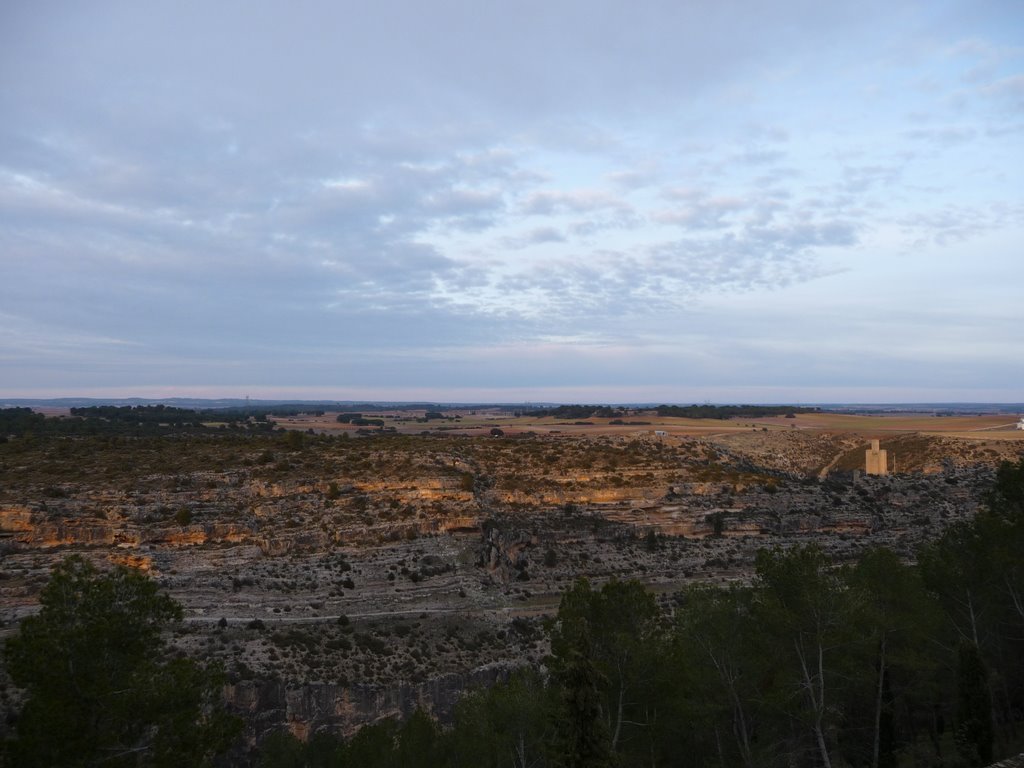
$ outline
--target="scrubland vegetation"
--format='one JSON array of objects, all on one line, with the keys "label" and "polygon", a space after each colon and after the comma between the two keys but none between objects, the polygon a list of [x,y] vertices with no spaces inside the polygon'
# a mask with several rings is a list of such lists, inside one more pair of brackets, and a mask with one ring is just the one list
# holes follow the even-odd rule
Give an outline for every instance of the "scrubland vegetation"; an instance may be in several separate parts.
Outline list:
[{"label": "scrubland vegetation", "polygon": [[[129,414],[94,434],[56,431],[21,413],[0,450],[0,506],[10,512],[1,578],[6,602],[37,599],[42,611],[4,625],[4,761],[12,765],[515,766],[865,766],[980,766],[1024,748],[1024,459],[1004,463],[995,471],[967,470],[969,455],[939,473],[856,481],[816,477],[830,456],[856,455],[844,441],[785,433],[776,439],[793,449],[770,464],[756,432],[721,442],[626,439],[502,439],[414,435],[344,438],[167,420],[142,425]],[[266,720],[261,699],[275,684],[299,711],[371,707],[355,727],[327,727],[315,716]],[[921,466],[934,462],[935,441],[909,436],[893,440]],[[428,693],[442,674],[456,675],[450,709]],[[474,530],[434,536],[428,522],[472,520]],[[382,705],[396,684],[422,709]],[[133,556],[155,574],[93,562]],[[688,537],[663,532],[681,511],[687,514]],[[35,578],[58,562],[36,598]],[[866,526],[852,529],[843,509]]]},{"label": "scrubland vegetation", "polygon": [[468,695],[459,705],[453,726],[445,730],[421,712],[404,723],[388,722],[366,728],[345,743],[322,734],[305,745],[284,733],[266,743],[260,765],[647,766],[983,766],[1024,743],[1024,613],[1020,610],[1024,578],[1024,461],[1002,467],[985,512],[972,522],[957,525],[921,552],[920,566],[906,565],[884,548],[865,553],[854,565],[837,567],[815,546],[759,552],[755,580],[749,587],[697,587],[679,595],[668,612],[637,582],[611,581],[599,588],[581,580],[563,595],[557,616],[549,625],[552,652],[543,675],[525,670],[500,684]]}]

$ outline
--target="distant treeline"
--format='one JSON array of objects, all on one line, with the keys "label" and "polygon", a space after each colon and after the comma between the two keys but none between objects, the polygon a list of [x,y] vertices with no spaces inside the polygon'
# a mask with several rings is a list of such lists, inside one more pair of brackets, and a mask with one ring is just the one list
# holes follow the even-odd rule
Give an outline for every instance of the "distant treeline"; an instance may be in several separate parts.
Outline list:
[{"label": "distant treeline", "polygon": [[336,422],[344,424],[351,424],[355,426],[374,426],[383,427],[385,423],[383,419],[365,419],[361,413],[341,413],[336,418]]},{"label": "distant treeline", "polygon": [[46,418],[43,414],[35,413],[32,409],[24,407],[0,408],[0,438],[8,436],[21,436],[27,433],[36,433],[43,431]]},{"label": "distant treeline", "polygon": [[608,406],[588,405],[561,405],[556,407],[536,409],[528,411],[521,411],[517,414],[536,418],[547,417],[576,420],[591,418],[620,418],[626,414],[622,409]]},{"label": "distant treeline", "polygon": [[[819,407],[800,407],[785,405],[770,406],[760,405],[694,405],[689,406],[669,405],[659,405],[656,410],[659,417],[679,417],[695,419],[726,419],[734,417],[753,418],[819,412]],[[631,410],[603,405],[580,405],[576,404],[542,408],[517,412],[517,415],[539,418],[546,417],[573,420],[592,418],[601,418],[616,419],[625,417]],[[643,409],[631,411],[642,413]]]},{"label": "distant treeline", "polygon": [[12,437],[55,435],[76,436],[99,435],[118,435],[137,436],[186,432],[190,433],[223,429],[269,431],[274,427],[267,419],[268,411],[245,411],[232,409],[224,411],[197,411],[158,404],[141,406],[100,406],[71,408],[69,416],[48,417],[24,407],[0,409],[0,440]]},{"label": "distant treeline", "polygon": [[735,417],[746,418],[761,418],[773,416],[785,416],[803,413],[818,413],[821,409],[814,407],[800,407],[783,405],[775,406],[753,405],[725,405],[719,406],[706,404],[702,405],[693,404],[689,406],[667,405],[660,405],[657,409],[657,415],[664,417],[679,417],[695,419],[726,419]]},{"label": "distant treeline", "polygon": [[[423,410],[429,412],[437,413],[455,410],[461,410],[463,406],[413,402],[403,403],[379,402],[381,403],[350,403],[340,404],[331,410],[341,409],[345,412],[369,413],[398,411],[407,412]],[[492,406],[480,405],[473,408],[486,408]]]},{"label": "distant treeline", "polygon": [[159,404],[143,406],[95,406],[70,409],[70,416],[85,419],[97,419],[116,424],[127,424],[135,426],[162,425],[181,427],[202,427],[201,417],[195,410],[180,408]]},{"label": "distant treeline", "polygon": [[322,416],[326,411],[322,408],[300,404],[283,404],[285,405],[261,406],[235,406],[224,408],[208,409],[198,409],[199,413],[203,414],[204,418],[210,415],[221,415],[225,417],[244,418],[248,416],[265,416],[286,417],[302,415]]}]

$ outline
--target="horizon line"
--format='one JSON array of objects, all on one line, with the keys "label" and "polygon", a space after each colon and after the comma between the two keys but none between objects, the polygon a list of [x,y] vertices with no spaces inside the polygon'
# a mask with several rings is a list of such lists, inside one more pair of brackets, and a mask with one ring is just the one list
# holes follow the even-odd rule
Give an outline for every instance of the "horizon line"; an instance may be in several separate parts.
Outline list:
[{"label": "horizon line", "polygon": [[64,395],[53,397],[0,397],[0,405],[57,404],[75,402],[159,404],[175,402],[231,402],[254,405],[331,405],[346,406],[362,404],[404,406],[425,405],[477,407],[490,406],[551,407],[574,405],[650,407],[667,406],[735,406],[739,405],[760,406],[831,407],[938,407],[942,406],[979,407],[1024,407],[1024,401],[1002,400],[823,400],[817,401],[744,399],[740,400],[683,399],[631,400],[593,400],[579,399],[557,400],[542,399],[520,400],[447,400],[426,398],[412,399],[388,398],[308,398],[272,397],[252,398],[244,396],[197,396],[179,395],[156,397],[135,395],[127,396],[94,396]]}]

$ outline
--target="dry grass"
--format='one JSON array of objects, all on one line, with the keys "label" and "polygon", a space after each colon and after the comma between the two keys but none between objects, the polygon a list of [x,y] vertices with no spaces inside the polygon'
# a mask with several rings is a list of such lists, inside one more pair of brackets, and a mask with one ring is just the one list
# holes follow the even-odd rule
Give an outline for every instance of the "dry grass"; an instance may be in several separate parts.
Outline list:
[{"label": "dry grass", "polygon": [[800,414],[794,419],[774,418],[766,419],[759,423],[770,424],[792,423],[799,428],[861,433],[884,432],[927,432],[937,434],[964,433],[1003,428],[1013,430],[1017,418],[1004,415],[964,416],[931,416],[923,414],[877,415],[858,415],[822,413],[818,414]]},{"label": "dry grass", "polygon": [[1024,442],[1024,431],[1014,429],[1013,431],[993,430],[958,431],[937,432],[929,431],[922,431],[921,434],[931,436],[937,436],[976,440],[1016,442]]},{"label": "dry grass", "polygon": [[[1015,430],[1016,417],[1004,415],[962,416],[898,415],[859,415],[830,413],[800,414],[795,417],[742,418],[725,420],[660,417],[653,412],[623,418],[627,422],[647,422],[643,424],[611,424],[609,419],[586,419],[586,424],[548,417],[512,416],[506,413],[483,409],[445,412],[462,417],[457,421],[418,421],[425,413],[421,410],[396,410],[364,414],[368,418],[381,419],[400,434],[418,434],[424,431],[441,430],[462,435],[487,435],[492,427],[499,427],[508,435],[528,433],[561,434],[574,437],[609,436],[633,437],[652,434],[656,430],[665,432],[670,436],[705,436],[734,434],[758,430],[806,430],[819,432],[852,433],[876,438],[887,433],[919,432],[933,436],[946,436],[973,439],[1024,440],[1024,431]],[[337,423],[338,410],[319,416],[297,416],[273,419],[276,424],[284,428],[330,434],[355,433],[360,427]]]}]

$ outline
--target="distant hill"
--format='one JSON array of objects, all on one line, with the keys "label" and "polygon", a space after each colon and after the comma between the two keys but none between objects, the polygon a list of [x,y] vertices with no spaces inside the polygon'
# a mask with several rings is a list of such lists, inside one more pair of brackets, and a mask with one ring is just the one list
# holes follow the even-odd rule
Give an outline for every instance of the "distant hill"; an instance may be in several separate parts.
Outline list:
[{"label": "distant hill", "polygon": [[[163,405],[196,410],[212,410],[234,408],[253,408],[288,407],[330,410],[381,410],[399,408],[411,410],[429,410],[463,408],[523,408],[523,403],[437,402],[415,401],[318,400],[233,398],[104,398],[67,397],[63,398],[12,398],[0,399],[0,408],[22,407],[39,408],[60,408],[106,406],[136,406]],[[555,407],[556,403],[529,403],[530,407]]]},{"label": "distant hill", "polygon": [[702,409],[724,413],[726,408],[760,409],[769,408],[794,412],[824,411],[857,414],[933,413],[940,415],[977,415],[1002,413],[1017,414],[1024,413],[1024,403],[975,403],[953,402],[871,404],[845,403],[804,403],[798,406],[779,403],[765,403],[745,405],[722,403],[695,405],[683,403],[608,403],[585,406],[543,402],[511,403],[333,400],[217,398],[107,398],[66,397],[62,398],[0,398],[0,408],[24,407],[35,408],[77,408],[101,406],[144,406],[161,405],[194,410],[251,409],[266,410],[273,408],[361,411],[376,411],[398,408],[410,410],[433,410],[503,408],[529,414],[569,417],[570,412],[574,415],[582,410],[589,409],[588,415],[621,410]]}]

